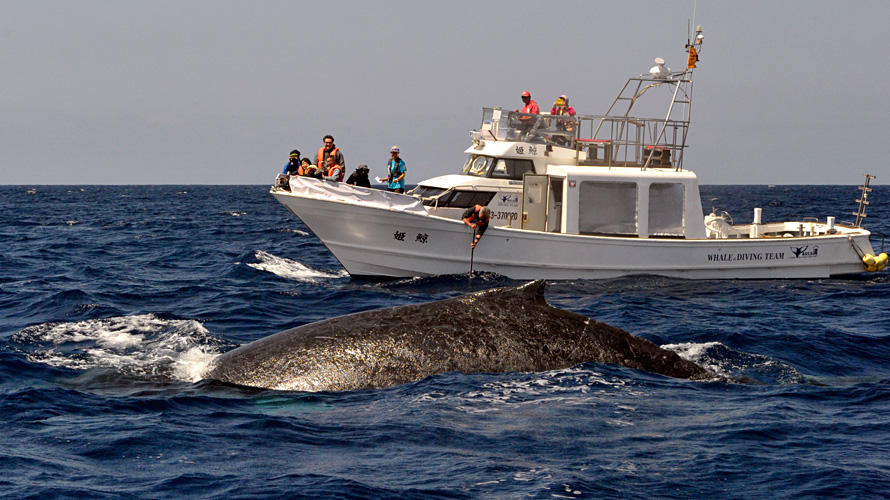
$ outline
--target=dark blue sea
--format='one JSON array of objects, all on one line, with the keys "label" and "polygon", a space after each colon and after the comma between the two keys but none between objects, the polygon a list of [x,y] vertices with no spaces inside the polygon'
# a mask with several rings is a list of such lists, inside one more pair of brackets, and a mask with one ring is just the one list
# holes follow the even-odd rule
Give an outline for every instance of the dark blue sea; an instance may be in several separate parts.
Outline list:
[{"label": "dark blue sea", "polygon": [[[40,499],[303,498],[416,499],[839,498],[890,498],[890,289],[887,272],[835,280],[689,281],[652,277],[548,283],[548,302],[622,328],[724,374],[755,378],[760,384],[689,382],[611,365],[589,364],[545,373],[444,374],[389,389],[331,393],[297,393],[247,389],[201,379],[212,358],[234,347],[306,323],[362,310],[432,301],[486,288],[520,284],[496,275],[449,276],[378,283],[352,280],[303,224],[268,194],[268,186],[1,186],[0,197],[0,498]],[[751,221],[754,206],[763,207],[764,222],[809,216],[851,221],[859,192],[855,186],[704,186],[704,210],[727,210],[737,222]],[[876,186],[865,227],[890,235],[890,188]]]}]

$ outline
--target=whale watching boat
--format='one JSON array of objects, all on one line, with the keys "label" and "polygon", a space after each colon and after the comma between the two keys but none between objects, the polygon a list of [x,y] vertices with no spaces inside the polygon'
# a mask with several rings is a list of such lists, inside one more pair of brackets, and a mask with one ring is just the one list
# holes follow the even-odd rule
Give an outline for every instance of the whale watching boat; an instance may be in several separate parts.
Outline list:
[{"label": "whale watching boat", "polygon": [[[881,234],[881,253],[877,254],[870,243],[871,232],[861,227],[872,177],[866,174],[855,222],[841,224],[834,216],[822,221],[812,218],[783,222],[763,222],[761,208],[754,208],[752,223],[736,224],[726,212],[704,215],[696,174],[684,166],[692,93],[692,77],[703,38],[699,27],[692,41],[686,44],[687,68],[673,73],[659,57],[650,72],[629,79],[604,115],[575,115],[528,114],[484,107],[480,129],[472,130],[468,156],[461,173],[426,179],[405,195],[306,177],[280,177],[270,193],[305,223],[353,277],[378,279],[464,273],[471,270],[497,273],[513,279],[596,279],[635,275],[657,275],[694,279],[822,278],[882,270],[888,264]],[[476,204],[491,207],[491,224],[474,250],[470,249],[474,231],[460,220],[464,210]]]}]

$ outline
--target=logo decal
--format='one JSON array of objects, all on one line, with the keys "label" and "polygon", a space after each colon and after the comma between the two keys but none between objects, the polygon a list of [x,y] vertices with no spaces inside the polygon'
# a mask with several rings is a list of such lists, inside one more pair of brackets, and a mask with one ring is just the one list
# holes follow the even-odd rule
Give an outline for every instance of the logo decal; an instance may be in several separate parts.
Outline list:
[{"label": "logo decal", "polygon": [[501,207],[514,208],[518,207],[519,201],[519,196],[507,194],[508,195],[499,195],[496,205],[497,207]]},{"label": "logo decal", "polygon": [[809,246],[805,246],[801,247],[789,247],[795,258],[813,258],[817,257],[818,253],[818,246],[813,246],[811,250]]}]

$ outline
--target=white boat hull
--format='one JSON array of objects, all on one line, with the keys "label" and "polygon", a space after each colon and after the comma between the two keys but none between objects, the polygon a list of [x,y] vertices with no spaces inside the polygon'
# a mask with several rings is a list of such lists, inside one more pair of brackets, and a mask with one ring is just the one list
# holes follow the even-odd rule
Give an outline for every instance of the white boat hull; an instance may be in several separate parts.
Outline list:
[{"label": "white boat hull", "polygon": [[[473,253],[470,247],[473,232],[460,221],[431,215],[415,206],[404,210],[397,205],[411,206],[412,197],[301,179],[298,183],[311,189],[303,190],[292,181],[293,192],[273,188],[272,194],[304,222],[319,238],[352,276],[370,278],[392,278],[465,273],[469,271],[472,257],[474,271],[492,272],[514,279],[598,279],[647,274],[690,279],[747,279],[818,278],[863,273],[865,269],[854,245],[862,252],[873,253],[866,231],[858,230],[854,233],[783,238],[731,239],[678,239],[593,236],[531,231],[491,226]],[[393,200],[397,208],[379,203],[379,199]],[[366,193],[375,200],[361,200]],[[359,197],[350,196],[350,190],[355,190]]]}]

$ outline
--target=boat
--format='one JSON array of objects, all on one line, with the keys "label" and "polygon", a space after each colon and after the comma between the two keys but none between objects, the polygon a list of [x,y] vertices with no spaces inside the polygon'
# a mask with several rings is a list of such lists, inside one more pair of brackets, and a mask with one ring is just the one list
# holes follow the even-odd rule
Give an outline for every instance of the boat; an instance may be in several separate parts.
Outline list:
[{"label": "boat", "polygon": [[[629,78],[604,115],[574,115],[527,114],[498,108],[484,108],[480,127],[471,131],[466,161],[461,172],[424,180],[406,195],[304,177],[283,177],[271,189],[271,194],[300,219],[317,236],[353,278],[382,279],[479,272],[495,273],[514,279],[599,279],[638,275],[654,275],[692,279],[770,279],[834,277],[881,271],[888,263],[881,236],[881,253],[876,253],[871,243],[872,233],[862,227],[872,175],[866,173],[856,222],[842,223],[833,217],[764,223],[761,208],[754,208],[751,223],[736,224],[726,212],[704,213],[696,174],[684,166],[692,100],[692,78],[703,39],[700,28],[686,45],[686,69],[674,72],[658,57],[649,72]],[[490,228],[472,250],[473,230],[460,220],[464,210],[477,204],[491,208]]]}]

